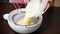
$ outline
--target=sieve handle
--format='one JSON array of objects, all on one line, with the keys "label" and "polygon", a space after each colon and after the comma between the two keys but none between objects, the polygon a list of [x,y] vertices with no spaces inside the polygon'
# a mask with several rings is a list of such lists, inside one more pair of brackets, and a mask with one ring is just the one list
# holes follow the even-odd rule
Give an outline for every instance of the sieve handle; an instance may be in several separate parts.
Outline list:
[{"label": "sieve handle", "polygon": [[8,19],[9,14],[4,14],[3,17],[5,20],[9,20]]}]

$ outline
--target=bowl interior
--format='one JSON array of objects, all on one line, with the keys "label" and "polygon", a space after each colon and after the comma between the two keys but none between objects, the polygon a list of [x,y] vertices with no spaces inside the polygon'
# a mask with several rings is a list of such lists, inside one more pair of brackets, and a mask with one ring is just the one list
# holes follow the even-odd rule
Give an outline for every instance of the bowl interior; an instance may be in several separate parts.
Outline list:
[{"label": "bowl interior", "polygon": [[[13,11],[12,11],[9,16],[9,22],[10,20],[12,24],[13,23],[17,25],[16,23],[18,23],[16,22],[24,18],[26,12],[22,10],[18,9]],[[30,26],[33,26],[37,24],[40,24],[38,23],[42,21],[42,17],[43,16],[39,17],[39,19],[37,23],[33,25]],[[19,10],[19,11],[18,12],[18,10]]]},{"label": "bowl interior", "polygon": [[14,15],[12,17],[13,22],[16,23],[20,20],[24,18],[25,14],[25,12],[20,12],[22,13],[17,13]]}]

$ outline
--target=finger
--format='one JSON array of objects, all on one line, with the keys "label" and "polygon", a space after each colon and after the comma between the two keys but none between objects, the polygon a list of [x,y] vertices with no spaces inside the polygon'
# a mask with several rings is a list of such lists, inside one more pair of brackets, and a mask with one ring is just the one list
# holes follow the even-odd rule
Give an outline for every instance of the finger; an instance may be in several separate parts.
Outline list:
[{"label": "finger", "polygon": [[47,4],[44,8],[44,12],[45,10],[47,6]]},{"label": "finger", "polygon": [[30,0],[24,0],[24,2],[26,5],[29,1]]},{"label": "finger", "polygon": [[40,3],[42,3],[42,0],[40,0]]},{"label": "finger", "polygon": [[44,11],[46,11],[46,9],[49,4],[47,3],[46,7],[44,7]]},{"label": "finger", "polygon": [[53,0],[49,0],[51,1]]},{"label": "finger", "polygon": [[44,10],[46,7],[48,3],[48,0],[42,0],[41,7],[40,7],[42,12],[43,10],[44,12]]}]

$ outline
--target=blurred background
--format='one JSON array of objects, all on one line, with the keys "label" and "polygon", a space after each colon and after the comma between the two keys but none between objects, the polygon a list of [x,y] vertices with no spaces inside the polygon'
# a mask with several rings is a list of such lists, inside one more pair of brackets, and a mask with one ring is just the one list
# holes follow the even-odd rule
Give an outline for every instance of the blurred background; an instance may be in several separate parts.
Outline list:
[{"label": "blurred background", "polygon": [[[53,0],[55,1],[55,5],[56,7],[60,7],[60,0]],[[0,2],[6,2],[13,3],[12,1],[10,0],[0,0]],[[25,3],[23,1],[25,0],[17,0],[19,1],[15,0],[17,1],[15,2],[14,3]]]},{"label": "blurred background", "polygon": [[60,0],[55,0],[55,5],[56,7],[60,7]]}]

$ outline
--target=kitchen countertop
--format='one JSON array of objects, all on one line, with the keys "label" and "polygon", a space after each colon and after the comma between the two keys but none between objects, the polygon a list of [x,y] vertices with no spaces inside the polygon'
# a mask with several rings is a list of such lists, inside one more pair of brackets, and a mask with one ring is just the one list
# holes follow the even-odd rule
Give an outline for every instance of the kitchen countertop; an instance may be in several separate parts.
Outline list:
[{"label": "kitchen countertop", "polygon": [[[32,33],[29,34],[60,34],[60,7],[50,7],[47,11],[47,12],[43,14],[43,20],[41,25],[39,29]],[[20,34],[12,30],[9,26],[7,21],[3,19],[3,15],[10,12],[10,11],[15,10],[15,8],[12,3],[10,3],[2,2],[4,3],[0,2],[0,34]],[[18,5],[22,7],[20,8],[24,8],[26,6],[24,4],[20,4]]]}]

